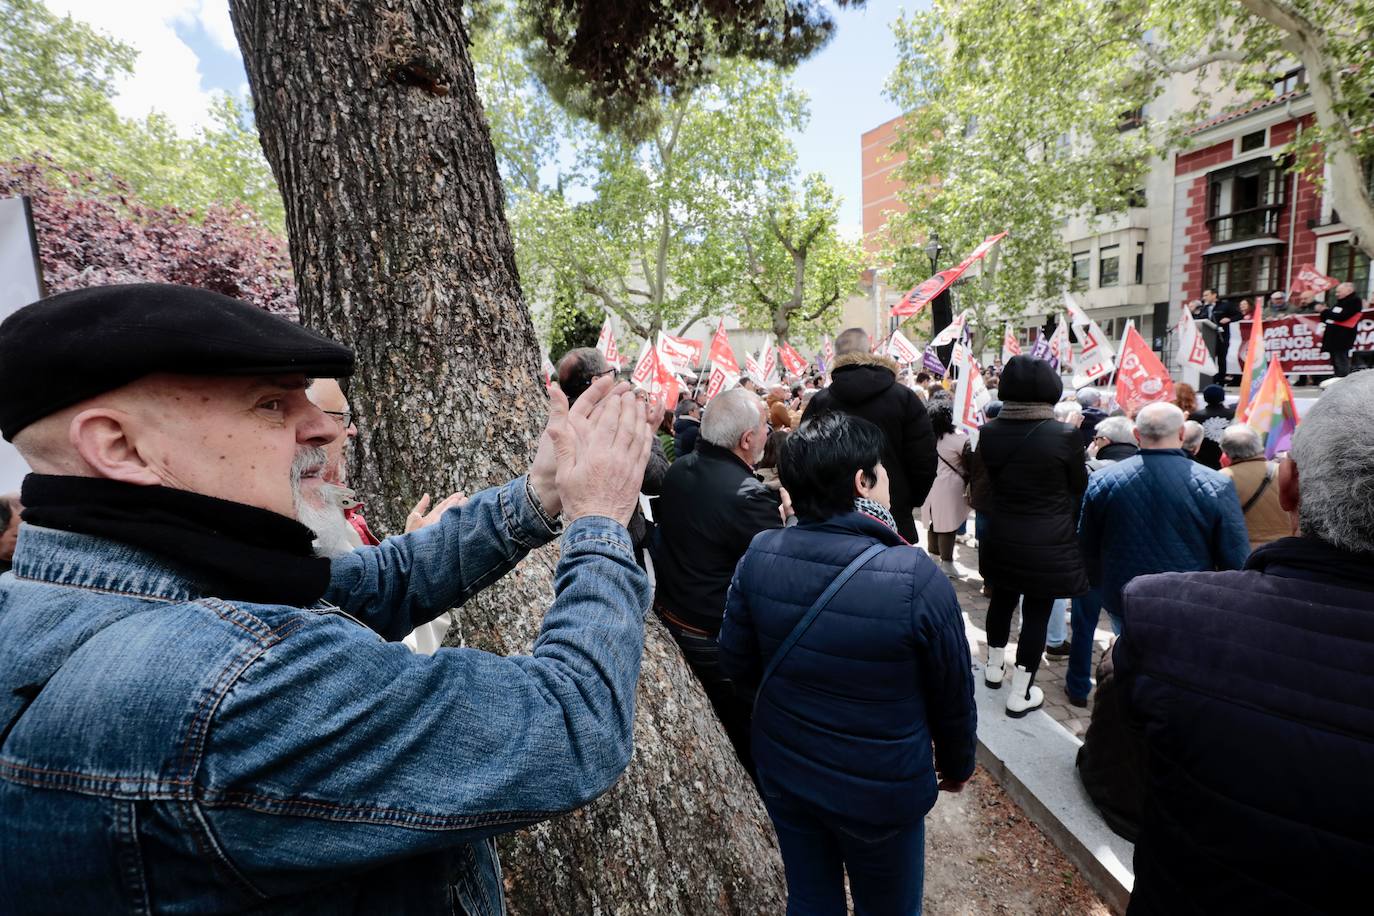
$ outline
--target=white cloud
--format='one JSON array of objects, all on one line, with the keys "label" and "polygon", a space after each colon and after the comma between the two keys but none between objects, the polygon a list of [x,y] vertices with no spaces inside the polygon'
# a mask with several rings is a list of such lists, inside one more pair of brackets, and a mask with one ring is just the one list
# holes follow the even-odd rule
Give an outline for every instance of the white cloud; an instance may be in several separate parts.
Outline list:
[{"label": "white cloud", "polygon": [[203,85],[199,59],[190,46],[177,35],[174,26],[199,24],[217,45],[237,53],[226,0],[138,0],[134,2],[111,2],[107,0],[45,0],[47,6],[59,15],[68,14],[132,46],[138,53],[133,75],[119,83],[114,105],[121,115],[140,118],[155,110],[167,115],[180,131],[188,133],[209,121],[211,94]]}]

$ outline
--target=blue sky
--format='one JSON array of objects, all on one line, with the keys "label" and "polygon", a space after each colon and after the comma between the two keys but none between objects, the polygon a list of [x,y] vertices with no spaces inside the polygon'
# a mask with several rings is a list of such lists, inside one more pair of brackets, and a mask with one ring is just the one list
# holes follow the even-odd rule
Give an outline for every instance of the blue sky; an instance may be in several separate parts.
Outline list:
[{"label": "blue sky", "polygon": [[[246,91],[246,79],[227,15],[227,0],[140,0],[136,3],[112,3],[107,0],[45,0],[55,11],[85,20],[135,46],[139,52],[138,72],[124,87],[118,104],[123,114],[141,116],[154,107],[164,111],[181,127],[188,130],[205,121],[211,92],[222,90],[237,95]],[[810,98],[810,122],[796,139],[802,173],[821,171],[844,198],[839,222],[856,235],[861,221],[860,134],[900,113],[883,95],[883,86],[893,66],[894,52],[890,23],[906,8],[927,7],[921,0],[900,4],[892,0],[869,0],[868,9],[836,11],[837,33],[828,46],[797,69],[793,80]]]}]

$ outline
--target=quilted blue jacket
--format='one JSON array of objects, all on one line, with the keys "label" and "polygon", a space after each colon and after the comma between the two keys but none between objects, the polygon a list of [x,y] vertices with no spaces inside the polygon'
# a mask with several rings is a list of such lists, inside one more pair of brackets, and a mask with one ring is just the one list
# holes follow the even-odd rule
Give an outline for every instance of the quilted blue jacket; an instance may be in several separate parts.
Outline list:
[{"label": "quilted blue jacket", "polygon": [[893,530],[869,516],[854,511],[828,520],[758,533],[735,571],[719,636],[722,664],[743,689],[752,691],[773,654],[813,602],[850,561],[876,542],[890,545],[844,584],[769,678],[755,709],[751,740],[763,792],[775,796],[783,793],[833,816],[866,825],[897,826],[920,820],[936,801],[936,763],[942,776],[962,780],[973,774],[977,723],[969,649],[956,594],[923,550],[906,545]]},{"label": "quilted blue jacket", "polygon": [[1181,449],[1143,449],[1138,455],[1091,475],[1078,527],[1090,581],[1100,588],[1104,607],[1112,614],[1122,615],[1121,591],[1134,577],[1157,573],[1241,569],[1250,551],[1246,526],[1233,483],[1221,474],[1195,462]]}]

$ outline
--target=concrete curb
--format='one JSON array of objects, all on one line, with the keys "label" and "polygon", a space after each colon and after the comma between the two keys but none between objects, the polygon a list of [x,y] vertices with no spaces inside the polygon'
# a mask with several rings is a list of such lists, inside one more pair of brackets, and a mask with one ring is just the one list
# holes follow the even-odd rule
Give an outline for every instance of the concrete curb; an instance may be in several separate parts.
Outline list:
[{"label": "concrete curb", "polygon": [[1082,742],[1040,709],[1016,720],[1005,714],[1007,686],[995,691],[983,684],[983,664],[974,662],[978,716],[978,761],[1032,820],[1068,857],[1116,914],[1125,912],[1133,885],[1133,846],[1108,828],[1078,778],[1074,760]]}]

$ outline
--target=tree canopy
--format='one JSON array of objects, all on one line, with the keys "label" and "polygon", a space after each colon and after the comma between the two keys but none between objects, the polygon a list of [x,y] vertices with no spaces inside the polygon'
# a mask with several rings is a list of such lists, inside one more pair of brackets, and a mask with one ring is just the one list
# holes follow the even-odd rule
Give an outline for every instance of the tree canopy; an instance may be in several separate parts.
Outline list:
[{"label": "tree canopy", "polygon": [[961,288],[961,304],[1012,316],[1028,305],[1054,301],[1069,280],[1068,251],[1059,233],[1065,216],[1120,211],[1130,202],[1152,157],[1187,146],[1187,129],[1218,112],[1208,93],[1169,119],[1152,118],[1150,108],[1174,74],[1196,72],[1240,93],[1244,101],[1274,96],[1274,79],[1298,64],[1306,66],[1316,108],[1316,125],[1291,150],[1300,166],[1320,180],[1323,148],[1338,209],[1368,249],[1374,246],[1374,214],[1358,163],[1374,155],[1374,131],[1364,130],[1374,119],[1374,67],[1360,66],[1374,37],[1374,7],[1366,0],[1059,0],[1010,5],[991,0],[937,0],[929,11],[904,15],[895,26],[899,55],[888,90],[909,114],[898,146],[909,158],[898,170],[911,211],[892,220],[887,254],[898,282],[917,282],[929,272],[921,246],[933,231],[952,252],[968,252],[987,233],[1009,229],[996,270]]},{"label": "tree canopy", "polygon": [[166,117],[155,113],[141,119],[121,117],[113,106],[116,80],[132,71],[137,55],[132,48],[68,17],[57,17],[39,0],[0,0],[0,158],[45,158],[65,168],[90,174],[90,180],[107,191],[131,191],[151,207],[174,206],[198,215],[218,206],[245,206],[275,233],[285,231],[281,197],[262,153],[247,105],[222,93],[216,98],[210,124],[189,137],[181,135]]}]

